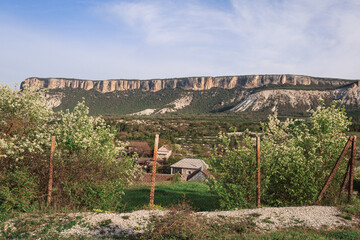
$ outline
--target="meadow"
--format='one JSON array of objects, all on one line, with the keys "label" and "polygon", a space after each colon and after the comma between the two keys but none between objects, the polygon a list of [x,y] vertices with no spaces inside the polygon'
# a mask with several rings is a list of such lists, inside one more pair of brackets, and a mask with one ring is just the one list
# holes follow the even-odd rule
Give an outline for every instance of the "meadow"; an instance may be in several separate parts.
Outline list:
[{"label": "meadow", "polygon": [[[185,200],[197,211],[213,211],[219,208],[219,204],[217,196],[210,192],[208,185],[206,183],[196,182],[180,182],[176,183],[164,182],[156,183],[154,204],[160,207],[160,206],[164,208],[171,206]],[[128,212],[141,209],[148,206],[149,202],[150,187],[150,183],[140,183],[125,189],[125,194],[122,200],[124,204],[124,211]]]}]

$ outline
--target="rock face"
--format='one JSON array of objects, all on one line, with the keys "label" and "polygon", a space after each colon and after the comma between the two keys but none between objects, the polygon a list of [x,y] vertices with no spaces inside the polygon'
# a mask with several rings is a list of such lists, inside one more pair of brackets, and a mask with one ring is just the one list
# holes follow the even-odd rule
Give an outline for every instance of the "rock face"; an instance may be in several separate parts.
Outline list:
[{"label": "rock face", "polygon": [[151,91],[155,92],[167,88],[173,89],[180,88],[187,90],[193,90],[197,91],[208,90],[212,88],[216,88],[231,89],[236,87],[248,89],[261,87],[267,85],[309,85],[338,86],[342,86],[351,83],[351,81],[337,80],[329,80],[325,79],[299,75],[245,75],[241,76],[207,77],[196,77],[180,78],[164,79],[142,80],[108,80],[98,81],[73,79],[51,78],[38,78],[34,77],[26,79],[21,85],[22,89],[25,84],[34,89],[56,89],[68,87],[69,88],[79,88],[87,90],[94,89],[103,93],[118,91],[133,90],[140,89],[144,91]]},{"label": "rock face", "polygon": [[327,99],[332,97],[333,91],[315,91],[293,90],[265,90],[250,95],[245,98],[230,111],[240,112],[248,110],[254,111],[258,111],[265,108],[272,107],[272,111],[276,111],[279,106],[289,104],[293,108],[300,106],[307,106],[310,111],[314,102],[318,102],[319,99]]},{"label": "rock face", "polygon": [[[28,78],[21,84],[21,88],[27,86],[34,89],[54,89],[46,94],[47,102],[50,107],[62,110],[67,106],[76,104],[80,96],[85,97],[95,114],[118,115],[145,115],[178,113],[205,114],[228,111],[247,114],[248,111],[261,113],[275,111],[292,114],[308,114],[310,110],[315,109],[324,101],[328,103],[334,100],[338,100],[348,109],[360,111],[360,81],[352,80],[321,78],[298,75],[244,75],[242,76],[206,77],[196,77],[146,80],[110,80],[98,81],[56,78]],[[141,90],[139,91],[127,91],[129,90]],[[99,95],[96,91],[103,93]]]}]

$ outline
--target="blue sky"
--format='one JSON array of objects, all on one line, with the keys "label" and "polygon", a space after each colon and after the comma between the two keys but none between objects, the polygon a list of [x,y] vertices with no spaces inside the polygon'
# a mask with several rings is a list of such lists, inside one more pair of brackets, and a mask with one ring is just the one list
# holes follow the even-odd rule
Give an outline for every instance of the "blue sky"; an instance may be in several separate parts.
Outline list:
[{"label": "blue sky", "polygon": [[195,76],[213,76],[255,74],[280,74],[284,73],[316,76],[360,79],[360,1],[356,0],[225,0],[131,0],[38,0],[0,0],[0,82],[13,86],[28,77],[61,77],[91,79],[144,79]]}]

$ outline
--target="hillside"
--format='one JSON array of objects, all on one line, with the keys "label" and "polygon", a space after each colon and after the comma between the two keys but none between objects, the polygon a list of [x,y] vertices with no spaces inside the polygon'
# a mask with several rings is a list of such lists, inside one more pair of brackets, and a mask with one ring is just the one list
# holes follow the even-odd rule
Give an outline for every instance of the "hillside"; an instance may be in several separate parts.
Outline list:
[{"label": "hillside", "polygon": [[245,75],[241,76],[209,77],[197,77],[147,80],[108,80],[98,81],[74,79],[50,78],[28,78],[21,85],[22,89],[25,85],[37,89],[47,89],[48,104],[56,110],[63,110],[72,107],[84,97],[92,115],[122,116],[127,115],[171,115],[175,116],[207,114],[263,115],[275,111],[285,115],[307,115],[312,109],[316,109],[322,100],[326,103],[339,99],[350,111],[360,111],[360,90],[358,80],[352,80],[324,78],[296,75]]}]

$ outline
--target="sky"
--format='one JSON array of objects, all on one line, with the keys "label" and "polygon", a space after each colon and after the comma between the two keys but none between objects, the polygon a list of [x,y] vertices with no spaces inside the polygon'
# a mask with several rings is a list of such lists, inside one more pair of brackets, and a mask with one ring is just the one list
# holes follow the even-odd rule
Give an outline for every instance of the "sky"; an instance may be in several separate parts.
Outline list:
[{"label": "sky", "polygon": [[353,79],[360,79],[360,0],[165,0],[0,0],[0,82],[14,86],[29,77],[61,77],[97,80],[110,79],[147,79],[198,76],[216,76],[258,74],[297,74],[314,76]]}]

